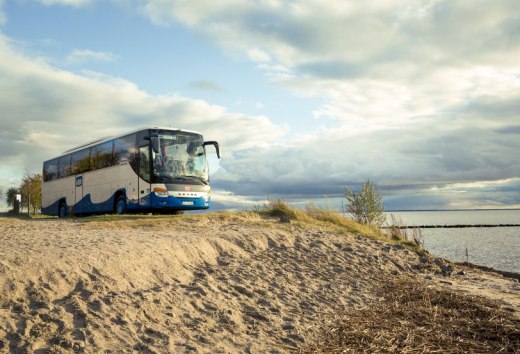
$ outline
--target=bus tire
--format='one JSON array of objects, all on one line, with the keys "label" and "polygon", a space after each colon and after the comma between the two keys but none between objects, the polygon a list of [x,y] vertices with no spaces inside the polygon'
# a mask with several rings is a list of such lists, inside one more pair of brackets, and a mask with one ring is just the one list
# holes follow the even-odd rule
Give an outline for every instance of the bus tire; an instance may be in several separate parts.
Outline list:
[{"label": "bus tire", "polygon": [[67,209],[65,201],[61,201],[59,204],[58,211],[58,217],[61,218],[65,218],[67,215]]},{"label": "bus tire", "polygon": [[126,204],[126,198],[125,196],[121,194],[116,199],[114,211],[116,215],[121,215],[125,214],[127,205]]}]

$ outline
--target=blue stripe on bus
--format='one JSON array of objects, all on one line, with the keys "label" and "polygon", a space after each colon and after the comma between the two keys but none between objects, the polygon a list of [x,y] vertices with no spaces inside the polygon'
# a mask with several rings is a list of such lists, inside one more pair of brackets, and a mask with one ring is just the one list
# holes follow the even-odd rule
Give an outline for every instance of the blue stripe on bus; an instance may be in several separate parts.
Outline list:
[{"label": "blue stripe on bus", "polygon": [[58,215],[58,211],[60,200],[59,200],[55,202],[46,207],[42,207],[41,210],[42,214],[47,215],[56,216]]},{"label": "blue stripe on bus", "polygon": [[[162,211],[173,210],[193,210],[208,209],[211,203],[201,198],[177,198],[172,196],[166,197],[158,197],[153,192],[140,198],[139,202],[133,202],[127,199],[127,211],[132,212],[136,212],[150,210]],[[85,214],[110,212],[114,212],[114,204],[115,192],[110,198],[100,203],[93,203],[90,194],[85,195],[80,201],[73,206],[75,214]],[[57,216],[59,207],[60,199],[47,207],[42,207],[42,214],[51,215]]]},{"label": "blue stripe on bus", "polygon": [[91,195],[87,194],[78,202],[74,206],[74,213],[78,214],[85,213],[91,213],[112,212],[114,209],[114,195],[113,195],[105,201],[100,203],[93,203],[91,200]]}]

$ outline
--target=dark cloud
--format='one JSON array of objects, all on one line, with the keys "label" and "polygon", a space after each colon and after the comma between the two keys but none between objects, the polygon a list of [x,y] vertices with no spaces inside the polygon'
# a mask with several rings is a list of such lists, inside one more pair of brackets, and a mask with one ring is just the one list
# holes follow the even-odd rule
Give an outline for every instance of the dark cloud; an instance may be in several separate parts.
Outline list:
[{"label": "dark cloud", "polygon": [[[259,149],[243,150],[224,159],[221,164],[222,169],[214,175],[213,182],[218,187],[236,194],[254,196],[285,195],[291,198],[341,195],[345,185],[357,190],[361,182],[369,178],[377,184],[383,193],[393,196],[387,203],[397,209],[399,203],[414,200],[413,206],[423,198],[425,205],[436,206],[446,205],[456,194],[434,195],[447,191],[449,186],[483,181],[503,180],[520,176],[520,163],[515,157],[520,148],[520,136],[511,133],[503,134],[475,127],[464,129],[451,129],[444,127],[427,127],[431,130],[406,130],[380,131],[358,136],[348,137],[325,132],[315,136],[311,139],[288,145]],[[482,203],[490,203],[491,191],[497,191],[497,203],[504,200],[503,195],[514,192],[516,186],[509,186],[508,191],[490,183],[488,192],[484,193],[484,189],[470,189],[463,199],[478,202],[478,196],[482,198]]]}]

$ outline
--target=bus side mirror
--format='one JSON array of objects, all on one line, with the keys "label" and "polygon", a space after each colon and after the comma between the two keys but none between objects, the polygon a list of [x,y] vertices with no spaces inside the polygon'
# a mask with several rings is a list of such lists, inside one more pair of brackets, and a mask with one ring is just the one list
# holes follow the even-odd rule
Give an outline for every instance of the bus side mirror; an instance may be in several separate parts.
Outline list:
[{"label": "bus side mirror", "polygon": [[217,156],[220,160],[220,155],[219,146],[218,142],[214,141],[207,141],[203,143],[203,147],[204,147],[208,145],[213,145],[215,147]]}]

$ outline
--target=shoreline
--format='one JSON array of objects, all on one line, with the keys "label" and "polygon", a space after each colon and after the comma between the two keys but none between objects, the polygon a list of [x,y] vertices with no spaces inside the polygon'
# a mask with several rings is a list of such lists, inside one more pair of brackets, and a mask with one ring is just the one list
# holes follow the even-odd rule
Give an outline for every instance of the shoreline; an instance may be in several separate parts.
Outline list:
[{"label": "shoreline", "polygon": [[382,229],[389,229],[393,228],[402,229],[415,229],[420,228],[418,229],[439,228],[483,228],[506,227],[520,227],[520,224],[447,224],[443,225],[413,225],[407,226],[409,225],[395,226],[383,226]]},{"label": "shoreline", "polygon": [[486,272],[495,273],[500,275],[506,278],[519,280],[518,281],[520,282],[520,273],[508,271],[504,271],[485,266],[474,264],[470,262],[452,262],[455,264],[461,266],[463,266],[474,269],[478,269]]}]

